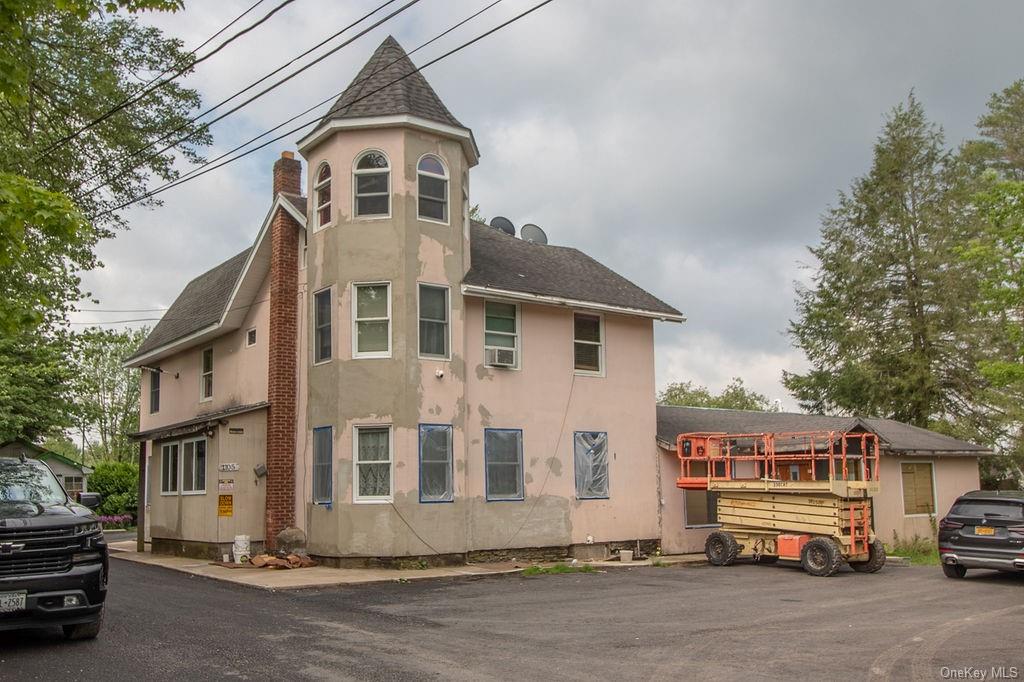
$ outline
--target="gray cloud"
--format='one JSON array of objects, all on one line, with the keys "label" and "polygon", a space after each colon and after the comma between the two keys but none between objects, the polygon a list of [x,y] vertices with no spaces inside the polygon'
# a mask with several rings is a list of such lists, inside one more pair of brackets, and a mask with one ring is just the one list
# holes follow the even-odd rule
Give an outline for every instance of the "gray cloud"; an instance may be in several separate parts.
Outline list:
[{"label": "gray cloud", "polygon": [[[540,12],[424,72],[449,107],[476,135],[484,156],[472,175],[472,198],[488,214],[544,225],[554,243],[577,246],[681,309],[690,317],[686,325],[661,325],[657,332],[658,383],[688,379],[720,388],[734,375],[792,407],[779,382],[781,370],[801,368],[802,359],[782,333],[793,312],[793,280],[804,275],[797,266],[817,237],[820,215],[852,178],[866,171],[884,113],[914,88],[932,119],[944,126],[951,144],[968,138],[989,94],[1024,75],[1019,27],[1024,23],[1024,5],[1014,2],[809,3],[805,2],[588,2],[557,0]],[[133,229],[100,249],[106,268],[85,278],[106,309],[168,306],[185,281],[248,245],[268,207],[270,165],[279,152],[294,145],[283,143],[166,194],[163,209],[130,212]],[[217,127],[212,156],[345,87],[382,37],[391,31],[408,50],[483,4],[460,1],[419,5]],[[301,1],[202,67],[190,80],[211,104],[342,25],[370,5]],[[153,20],[188,44],[198,44],[244,6],[241,2],[191,3],[182,14]],[[508,0],[413,59],[419,64],[533,3]],[[116,317],[82,313],[78,320]]]}]

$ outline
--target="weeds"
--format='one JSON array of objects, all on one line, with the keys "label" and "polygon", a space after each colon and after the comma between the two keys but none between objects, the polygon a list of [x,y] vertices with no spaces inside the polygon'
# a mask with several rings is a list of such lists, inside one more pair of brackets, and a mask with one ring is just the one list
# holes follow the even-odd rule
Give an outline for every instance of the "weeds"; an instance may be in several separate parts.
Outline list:
[{"label": "weeds", "polygon": [[528,567],[522,571],[522,576],[530,576],[556,574],[577,573],[591,573],[595,571],[594,566],[587,564],[573,566],[563,563],[559,563],[549,567],[534,565]]},{"label": "weeds", "polygon": [[894,533],[894,539],[892,543],[886,546],[887,553],[896,556],[906,557],[912,565],[940,565],[940,561],[936,539],[932,537],[923,537],[916,535],[909,539],[900,537]]}]

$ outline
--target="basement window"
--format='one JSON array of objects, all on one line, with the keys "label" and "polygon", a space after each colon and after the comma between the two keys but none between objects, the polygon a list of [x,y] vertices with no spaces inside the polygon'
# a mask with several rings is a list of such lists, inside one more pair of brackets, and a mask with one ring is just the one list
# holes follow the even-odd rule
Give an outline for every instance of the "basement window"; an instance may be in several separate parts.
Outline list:
[{"label": "basement window", "polygon": [[516,501],[524,499],[522,429],[484,429],[484,445],[486,480],[486,500],[491,501]]},{"label": "basement window", "polygon": [[313,428],[313,458],[312,481],[313,503],[318,504],[331,504],[332,498],[333,426]]},{"label": "basement window", "polygon": [[451,502],[453,498],[453,466],[452,425],[421,424],[419,428],[420,456],[420,502]]},{"label": "basement window", "polygon": [[607,499],[609,495],[608,474],[608,453],[607,432],[574,432],[574,450],[576,495],[578,499]]},{"label": "basement window", "polygon": [[356,457],[354,493],[356,502],[390,502],[392,498],[392,469],[391,426],[365,426],[355,428],[355,445]]}]

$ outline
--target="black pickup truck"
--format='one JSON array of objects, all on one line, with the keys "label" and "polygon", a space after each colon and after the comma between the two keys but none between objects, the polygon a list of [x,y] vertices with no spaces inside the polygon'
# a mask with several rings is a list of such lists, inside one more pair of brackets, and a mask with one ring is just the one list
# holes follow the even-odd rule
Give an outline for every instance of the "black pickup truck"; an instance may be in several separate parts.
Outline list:
[{"label": "black pickup truck", "polygon": [[61,626],[67,639],[88,639],[96,637],[101,627],[108,574],[108,549],[98,519],[89,508],[99,505],[99,495],[81,492],[80,505],[70,498],[50,469],[42,462],[30,459],[2,457],[0,461],[0,630]]}]

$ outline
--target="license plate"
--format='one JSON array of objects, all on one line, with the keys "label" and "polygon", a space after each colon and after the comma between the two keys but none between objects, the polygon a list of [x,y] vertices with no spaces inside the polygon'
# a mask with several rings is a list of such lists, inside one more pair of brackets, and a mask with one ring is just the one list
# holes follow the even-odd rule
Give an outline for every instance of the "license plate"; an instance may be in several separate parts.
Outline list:
[{"label": "license plate", "polygon": [[986,526],[975,526],[975,535],[981,535],[990,536],[994,535],[995,531],[994,527]]},{"label": "license plate", "polygon": [[26,592],[0,592],[0,612],[10,612],[22,610],[26,609]]}]

